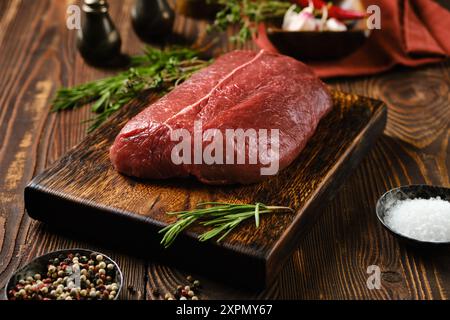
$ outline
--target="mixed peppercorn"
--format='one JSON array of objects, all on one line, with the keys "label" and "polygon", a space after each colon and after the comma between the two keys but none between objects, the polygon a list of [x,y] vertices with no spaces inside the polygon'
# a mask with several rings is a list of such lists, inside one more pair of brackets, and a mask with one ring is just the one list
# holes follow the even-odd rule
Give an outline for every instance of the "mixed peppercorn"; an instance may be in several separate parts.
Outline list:
[{"label": "mixed peppercorn", "polygon": [[47,273],[37,273],[20,280],[13,288],[8,291],[8,298],[11,300],[111,300],[115,299],[119,289],[119,285],[116,281],[117,267],[104,256],[100,254],[93,253],[89,256],[71,253],[66,255],[61,254],[56,258],[48,260]]},{"label": "mixed peppercorn", "polygon": [[[192,276],[188,276],[186,279],[191,285],[178,285],[172,294],[167,292],[164,296],[164,300],[199,300],[200,286],[200,280],[194,280]],[[153,295],[157,297],[161,294],[158,289],[153,289]]]}]

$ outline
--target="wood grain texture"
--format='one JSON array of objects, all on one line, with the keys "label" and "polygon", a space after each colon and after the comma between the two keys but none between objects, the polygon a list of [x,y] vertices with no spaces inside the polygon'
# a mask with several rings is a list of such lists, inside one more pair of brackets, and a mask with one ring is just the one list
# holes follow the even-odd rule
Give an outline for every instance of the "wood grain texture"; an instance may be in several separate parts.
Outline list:
[{"label": "wood grain texture", "polygon": [[[225,272],[236,273],[235,278],[242,284],[262,287],[274,280],[282,264],[294,249],[306,226],[316,219],[321,204],[335,194],[345,177],[353,171],[384,129],[386,121],[386,107],[382,102],[336,91],[332,93],[333,107],[329,114],[321,120],[313,136],[294,162],[276,175],[269,177],[261,183],[242,186],[208,186],[193,179],[143,180],[135,179],[119,174],[110,164],[109,149],[120,130],[128,120],[156,99],[151,96],[141,96],[124,108],[51,167],[33,179],[25,190],[25,205],[29,216],[54,226],[80,232],[84,236],[100,241],[102,237],[95,231],[83,228],[83,220],[88,219],[94,224],[103,222],[107,229],[116,234],[121,234],[120,246],[151,252],[152,256],[160,255],[169,261],[185,260],[186,267],[219,277]],[[162,227],[174,222],[175,218],[165,213],[194,209],[198,203],[209,201],[232,203],[261,203],[291,207],[296,214],[283,212],[262,216],[260,227],[255,231],[253,221],[247,221],[219,244],[214,241],[201,243],[196,239],[209,229],[201,226],[189,229],[168,250],[160,246],[161,236],[158,232]],[[198,257],[190,266],[187,253]]]},{"label": "wood grain texture", "polygon": [[[229,274],[225,280],[235,286],[219,284],[199,275],[203,284],[203,298],[223,298],[244,297],[299,299],[449,299],[450,293],[449,251],[421,252],[404,246],[391,237],[376,221],[374,207],[377,199],[386,189],[408,183],[428,183],[450,186],[449,176],[450,164],[449,130],[450,63],[443,63],[411,70],[400,68],[386,74],[349,80],[343,79],[330,81],[331,85],[340,90],[384,100],[389,105],[388,124],[384,135],[354,173],[349,176],[343,187],[327,205],[319,221],[303,239],[273,285],[263,292],[244,292]],[[108,73],[85,65],[75,51],[75,33],[65,28],[65,11],[69,1],[31,0],[0,1],[0,93],[0,256],[0,286],[4,285],[11,272],[39,254],[59,248],[83,246],[102,251],[117,259],[127,277],[127,282],[142,292],[141,296],[124,289],[122,298],[141,298],[154,299],[149,289],[159,285],[161,291],[170,290],[174,284],[185,281],[186,271],[114,252],[109,251],[107,246],[97,246],[92,242],[78,242],[73,237],[60,235],[25,216],[23,205],[23,188],[31,178],[56,160],[85,137],[87,125],[80,122],[90,117],[88,106],[79,110],[49,115],[49,101],[58,86],[79,83],[100,77]],[[141,45],[134,35],[129,22],[129,11],[132,1],[110,0],[112,16],[122,35],[125,51],[131,53],[139,52]],[[175,28],[178,33],[189,35],[192,40],[202,31],[206,23],[177,17]],[[366,268],[374,263],[382,269],[382,290],[368,290]],[[228,50],[233,47],[225,42],[220,49]],[[114,237],[105,231],[105,238]]]}]

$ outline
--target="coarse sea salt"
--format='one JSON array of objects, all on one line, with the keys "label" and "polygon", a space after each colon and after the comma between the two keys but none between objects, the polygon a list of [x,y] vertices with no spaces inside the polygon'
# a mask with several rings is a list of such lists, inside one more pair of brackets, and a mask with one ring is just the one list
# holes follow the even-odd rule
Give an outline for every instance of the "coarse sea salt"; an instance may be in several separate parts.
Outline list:
[{"label": "coarse sea salt", "polygon": [[391,227],[395,231],[407,237],[429,242],[439,242],[450,241],[450,202],[443,200],[439,197],[426,199],[419,198],[395,201],[386,213],[385,219],[385,223]]}]

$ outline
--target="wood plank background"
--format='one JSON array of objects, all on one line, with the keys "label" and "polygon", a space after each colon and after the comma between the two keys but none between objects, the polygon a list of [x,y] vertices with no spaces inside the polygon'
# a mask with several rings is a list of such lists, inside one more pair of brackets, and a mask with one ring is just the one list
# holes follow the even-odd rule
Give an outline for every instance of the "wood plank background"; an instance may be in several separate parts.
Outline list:
[{"label": "wood plank background", "polygon": [[[384,100],[389,106],[388,123],[385,133],[359,167],[348,179],[334,199],[326,205],[325,212],[314,228],[306,235],[274,284],[262,292],[241,291],[231,275],[224,275],[224,284],[214,282],[194,274],[203,284],[202,299],[223,298],[342,299],[448,299],[450,295],[450,260],[449,249],[420,252],[397,242],[377,222],[374,211],[377,198],[388,189],[404,184],[425,183],[450,186],[449,170],[450,166],[449,126],[450,112],[450,62],[411,70],[402,68],[377,76],[329,81],[330,85],[338,89]],[[69,31],[65,24],[66,8],[72,1],[40,0],[1,0],[0,6],[0,192],[0,287],[4,286],[10,274],[35,256],[60,248],[83,247],[99,250],[117,260],[124,272],[126,284],[136,290],[123,290],[121,299],[157,299],[151,292],[157,286],[161,292],[170,291],[188,275],[185,271],[149,260],[144,260],[62,235],[31,219],[24,213],[23,188],[31,178],[74,146],[86,135],[87,124],[81,122],[90,117],[89,108],[57,114],[49,113],[51,98],[60,85],[72,85],[101,77],[109,73],[87,66],[77,54],[75,46],[75,31]],[[131,54],[138,53],[142,47],[132,30],[129,17],[132,1],[110,0],[112,16],[122,36],[124,52]],[[207,24],[178,16],[174,30],[190,39],[201,33]],[[378,265],[382,272],[381,290],[368,290],[366,283],[368,276],[366,270],[369,265]],[[97,228],[106,238],[120,236],[86,222],[86,227]],[[224,44],[221,49],[230,50],[230,45]]]}]

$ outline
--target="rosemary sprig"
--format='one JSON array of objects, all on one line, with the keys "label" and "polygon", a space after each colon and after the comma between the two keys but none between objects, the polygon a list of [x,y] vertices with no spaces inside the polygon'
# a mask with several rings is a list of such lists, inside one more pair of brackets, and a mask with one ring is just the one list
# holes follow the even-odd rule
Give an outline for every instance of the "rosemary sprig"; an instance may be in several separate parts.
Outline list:
[{"label": "rosemary sprig", "polygon": [[224,31],[230,26],[237,25],[239,26],[239,30],[236,35],[232,36],[230,39],[238,42],[243,43],[252,38],[252,37],[257,31],[257,24],[271,19],[283,17],[286,12],[292,4],[291,2],[287,1],[265,0],[211,0],[211,2],[220,4],[223,8],[216,15],[216,17],[209,29],[214,29]]},{"label": "rosemary sprig", "polygon": [[244,221],[254,216],[256,228],[258,228],[260,223],[260,215],[266,213],[271,213],[277,211],[289,211],[293,212],[292,208],[280,206],[268,206],[262,203],[250,204],[236,204],[216,202],[204,202],[198,204],[194,210],[189,211],[169,212],[168,215],[176,215],[177,221],[160,230],[159,233],[164,233],[161,243],[166,248],[170,246],[175,240],[179,234],[195,223],[212,228],[199,236],[199,241],[206,241],[218,237],[217,242],[222,240],[239,225]]},{"label": "rosemary sprig", "polygon": [[58,111],[77,108],[89,103],[92,103],[91,111],[96,114],[89,129],[91,131],[96,128],[102,123],[111,115],[133,99],[140,93],[147,90],[155,90],[163,94],[187,79],[195,72],[208,65],[211,62],[198,59],[198,53],[194,50],[183,48],[178,48],[166,50],[161,50],[147,47],[144,55],[132,57],[131,62],[132,67],[128,70],[113,76],[83,84],[70,88],[62,88],[58,90],[53,101],[53,111]]}]

